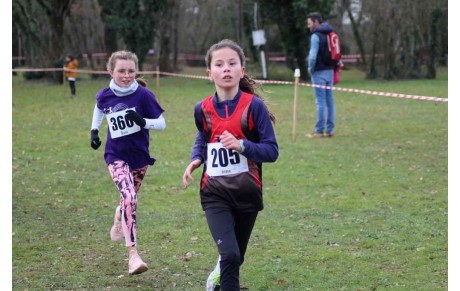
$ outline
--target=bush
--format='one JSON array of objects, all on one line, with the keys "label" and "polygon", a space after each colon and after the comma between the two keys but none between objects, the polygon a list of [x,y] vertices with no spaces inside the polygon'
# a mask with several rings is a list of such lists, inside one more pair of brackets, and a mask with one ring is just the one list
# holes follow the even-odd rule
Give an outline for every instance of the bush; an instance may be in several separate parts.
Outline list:
[{"label": "bush", "polygon": [[[52,76],[53,80],[54,80],[62,84],[63,80],[63,71],[55,71],[57,72],[52,72]],[[64,66],[64,61],[63,59],[60,59],[53,61],[53,67],[56,68],[63,68]]]},{"label": "bush", "polygon": [[23,76],[25,80],[40,79],[44,77],[45,76],[45,72],[24,72]]}]

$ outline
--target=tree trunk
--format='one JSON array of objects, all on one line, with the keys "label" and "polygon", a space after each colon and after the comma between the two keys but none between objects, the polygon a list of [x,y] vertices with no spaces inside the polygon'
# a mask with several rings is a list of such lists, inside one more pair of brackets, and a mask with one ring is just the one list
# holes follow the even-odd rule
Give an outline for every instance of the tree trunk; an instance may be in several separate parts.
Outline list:
[{"label": "tree trunk", "polygon": [[296,51],[297,65],[299,69],[301,74],[301,78],[303,81],[307,81],[308,72],[307,67],[306,58],[307,56],[305,50],[298,46],[296,49]]},{"label": "tree trunk", "polygon": [[237,40],[238,44],[244,49],[244,21],[243,4],[243,0],[239,0],[238,3],[238,21]]},{"label": "tree trunk", "polygon": [[429,54],[428,67],[427,78],[432,79],[436,78],[436,61],[438,42],[438,36],[437,38],[438,31],[438,27],[439,19],[441,15],[441,11],[438,9],[436,9],[431,12],[430,23],[429,46]]},{"label": "tree trunk", "polygon": [[178,2],[174,8],[174,15],[173,20],[174,18],[173,29],[174,46],[173,49],[173,67],[174,71],[178,71],[178,62],[177,64],[178,58],[178,51],[179,31],[178,26],[179,18],[180,2]]},{"label": "tree trunk", "polygon": [[379,33],[378,32],[378,26],[375,24],[374,23],[372,46],[372,51],[370,67],[366,77],[368,79],[375,79],[379,76],[378,75],[376,67],[376,56],[378,44],[378,37]]},{"label": "tree trunk", "polygon": [[358,29],[358,25],[355,20],[351,12],[350,6],[346,8],[347,12],[347,13],[350,19],[353,32],[357,45],[358,45],[361,56],[363,67],[366,67],[366,61],[364,44],[362,40]]},{"label": "tree trunk", "polygon": [[104,25],[104,38],[105,52],[107,53],[107,57],[111,57],[109,56],[114,52],[118,50],[117,39],[117,32],[115,28],[114,28],[110,25],[106,23]]},{"label": "tree trunk", "polygon": [[412,78],[417,78],[420,76],[420,72],[419,57],[418,49],[416,52],[415,45],[415,37],[413,33],[410,40],[410,51],[409,55],[410,59],[409,61],[410,71],[409,77]]},{"label": "tree trunk", "polygon": [[439,30],[441,35],[440,38],[440,43],[441,47],[440,48],[440,57],[439,64],[443,66],[447,66],[448,64],[448,20],[447,13],[444,11],[441,17]]}]

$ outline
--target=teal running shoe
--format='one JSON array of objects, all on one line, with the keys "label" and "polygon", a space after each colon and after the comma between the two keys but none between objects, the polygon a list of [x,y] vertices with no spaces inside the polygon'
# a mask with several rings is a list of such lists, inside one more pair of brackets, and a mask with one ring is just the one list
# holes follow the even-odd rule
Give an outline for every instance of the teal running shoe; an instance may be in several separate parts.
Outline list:
[{"label": "teal running shoe", "polygon": [[210,274],[208,277],[206,285],[206,291],[215,291],[220,290],[220,259],[221,257],[219,256],[217,263],[214,269]]}]

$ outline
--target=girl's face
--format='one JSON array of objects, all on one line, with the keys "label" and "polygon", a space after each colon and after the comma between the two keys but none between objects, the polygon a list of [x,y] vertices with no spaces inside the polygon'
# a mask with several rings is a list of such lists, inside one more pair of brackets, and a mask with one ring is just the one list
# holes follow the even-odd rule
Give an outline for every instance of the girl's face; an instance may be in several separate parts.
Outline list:
[{"label": "girl's face", "polygon": [[135,63],[133,60],[122,60],[120,59],[115,62],[115,66],[113,71],[109,71],[110,74],[113,79],[118,86],[126,88],[130,86],[133,82],[135,78],[136,74],[136,70]]},{"label": "girl's face", "polygon": [[240,80],[244,77],[245,67],[242,66],[239,56],[237,52],[230,48],[222,48],[215,51],[211,53],[211,60],[210,69],[207,70],[211,81],[215,83],[216,88],[229,89],[240,86],[239,85]]}]

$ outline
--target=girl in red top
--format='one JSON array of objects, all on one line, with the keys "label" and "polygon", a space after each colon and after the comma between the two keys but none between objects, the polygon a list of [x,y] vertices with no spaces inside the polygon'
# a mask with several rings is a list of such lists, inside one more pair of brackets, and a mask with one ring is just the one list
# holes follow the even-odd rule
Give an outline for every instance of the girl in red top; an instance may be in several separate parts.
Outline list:
[{"label": "girl in red top", "polygon": [[201,202],[213,238],[218,248],[219,258],[217,265],[208,278],[206,290],[239,290],[239,269],[244,260],[244,255],[258,212],[263,209],[262,194],[262,162],[274,162],[278,156],[278,147],[272,124],[276,117],[268,110],[262,98],[255,96],[255,81],[245,74],[245,57],[243,51],[234,41],[223,40],[210,48],[206,56],[207,71],[211,81],[215,83],[216,93],[195,105],[195,122],[198,130],[191,156],[191,162],[185,170],[183,177],[184,186],[189,187],[188,180],[194,180],[191,175],[195,169],[204,164],[200,187]]}]

